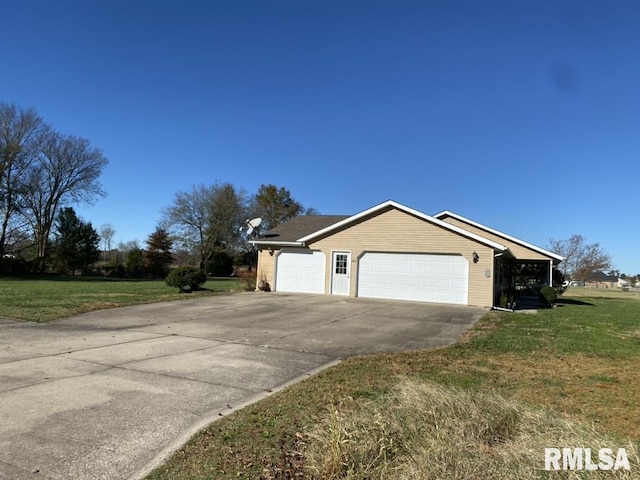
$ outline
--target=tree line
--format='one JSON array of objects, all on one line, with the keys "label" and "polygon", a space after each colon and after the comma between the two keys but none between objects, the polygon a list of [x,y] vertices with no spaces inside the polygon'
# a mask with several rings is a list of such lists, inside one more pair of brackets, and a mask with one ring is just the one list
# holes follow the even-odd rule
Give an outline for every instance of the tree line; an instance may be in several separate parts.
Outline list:
[{"label": "tree line", "polygon": [[[167,275],[171,266],[193,266],[210,275],[227,276],[233,272],[235,265],[255,266],[257,255],[248,240],[297,216],[318,214],[315,209],[305,207],[293,198],[288,189],[270,184],[262,184],[255,194],[249,194],[243,189],[226,182],[216,182],[209,184],[204,183],[176,192],[170,204],[163,208],[160,223],[146,240],[144,247],[136,241],[119,244],[114,250],[108,246],[115,232],[111,224],[101,227],[101,236],[105,249],[106,260],[98,264],[100,272],[106,275],[136,277],[142,276],[163,277]],[[259,230],[248,231],[248,220],[258,217],[262,219]]]},{"label": "tree line", "polygon": [[33,109],[22,108],[12,104],[0,103],[0,273],[22,272],[95,273],[132,276],[164,276],[170,264],[195,265],[204,270],[228,270],[231,263],[255,263],[255,256],[247,241],[247,219],[258,217],[263,219],[261,231],[270,229],[298,215],[318,213],[312,208],[304,208],[286,188],[273,185],[261,185],[254,195],[227,182],[204,183],[176,193],[170,204],[163,209],[161,222],[146,240],[144,248],[135,241],[121,244],[115,249],[110,245],[116,230],[110,225],[104,225],[98,233],[91,223],[78,217],[71,205],[81,202],[91,203],[106,194],[98,180],[108,160],[99,149],[92,147],[86,139],[58,132]]}]

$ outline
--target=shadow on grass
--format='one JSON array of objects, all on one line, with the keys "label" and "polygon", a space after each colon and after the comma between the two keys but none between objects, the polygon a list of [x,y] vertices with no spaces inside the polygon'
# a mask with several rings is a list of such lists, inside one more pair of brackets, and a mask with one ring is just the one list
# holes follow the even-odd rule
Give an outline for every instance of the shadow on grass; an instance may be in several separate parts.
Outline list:
[{"label": "shadow on grass", "polygon": [[567,298],[558,298],[555,303],[560,306],[567,305],[591,306],[595,306],[594,304],[587,302],[586,302],[579,300]]}]

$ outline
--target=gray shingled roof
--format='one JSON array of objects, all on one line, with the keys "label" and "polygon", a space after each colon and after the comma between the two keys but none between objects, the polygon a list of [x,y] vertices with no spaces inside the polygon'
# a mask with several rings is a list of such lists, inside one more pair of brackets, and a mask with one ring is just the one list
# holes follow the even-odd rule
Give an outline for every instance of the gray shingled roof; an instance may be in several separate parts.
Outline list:
[{"label": "gray shingled roof", "polygon": [[349,215],[306,215],[304,216],[299,216],[264,233],[260,239],[255,240],[255,243],[260,243],[261,241],[272,242],[294,242],[301,238],[325,228],[338,222],[350,217]]},{"label": "gray shingled roof", "polygon": [[609,275],[601,271],[596,271],[591,274],[587,280],[587,281],[592,282],[616,282],[618,281],[618,277],[614,275]]}]

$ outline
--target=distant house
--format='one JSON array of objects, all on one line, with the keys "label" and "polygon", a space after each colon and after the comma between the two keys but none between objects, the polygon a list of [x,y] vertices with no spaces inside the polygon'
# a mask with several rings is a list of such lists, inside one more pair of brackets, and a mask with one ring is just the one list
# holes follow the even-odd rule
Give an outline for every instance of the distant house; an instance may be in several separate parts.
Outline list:
[{"label": "distant house", "polygon": [[605,273],[601,271],[596,271],[589,277],[585,283],[585,287],[600,288],[621,288],[630,284],[627,280],[622,279],[615,275],[610,275]]}]

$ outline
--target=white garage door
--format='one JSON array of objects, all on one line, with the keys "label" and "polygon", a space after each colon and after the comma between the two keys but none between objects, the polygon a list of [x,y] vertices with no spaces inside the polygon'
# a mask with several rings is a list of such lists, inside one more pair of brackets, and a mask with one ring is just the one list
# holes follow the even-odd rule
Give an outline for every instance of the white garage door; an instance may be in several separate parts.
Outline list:
[{"label": "white garage door", "polygon": [[325,285],[325,256],[322,252],[314,251],[282,251],[278,256],[276,270],[276,281],[275,290],[283,292],[314,293],[324,294]]},{"label": "white garage door", "polygon": [[358,296],[362,297],[419,301],[458,304],[468,304],[468,262],[462,255],[415,254],[395,253],[365,253],[360,259],[358,265]]}]

